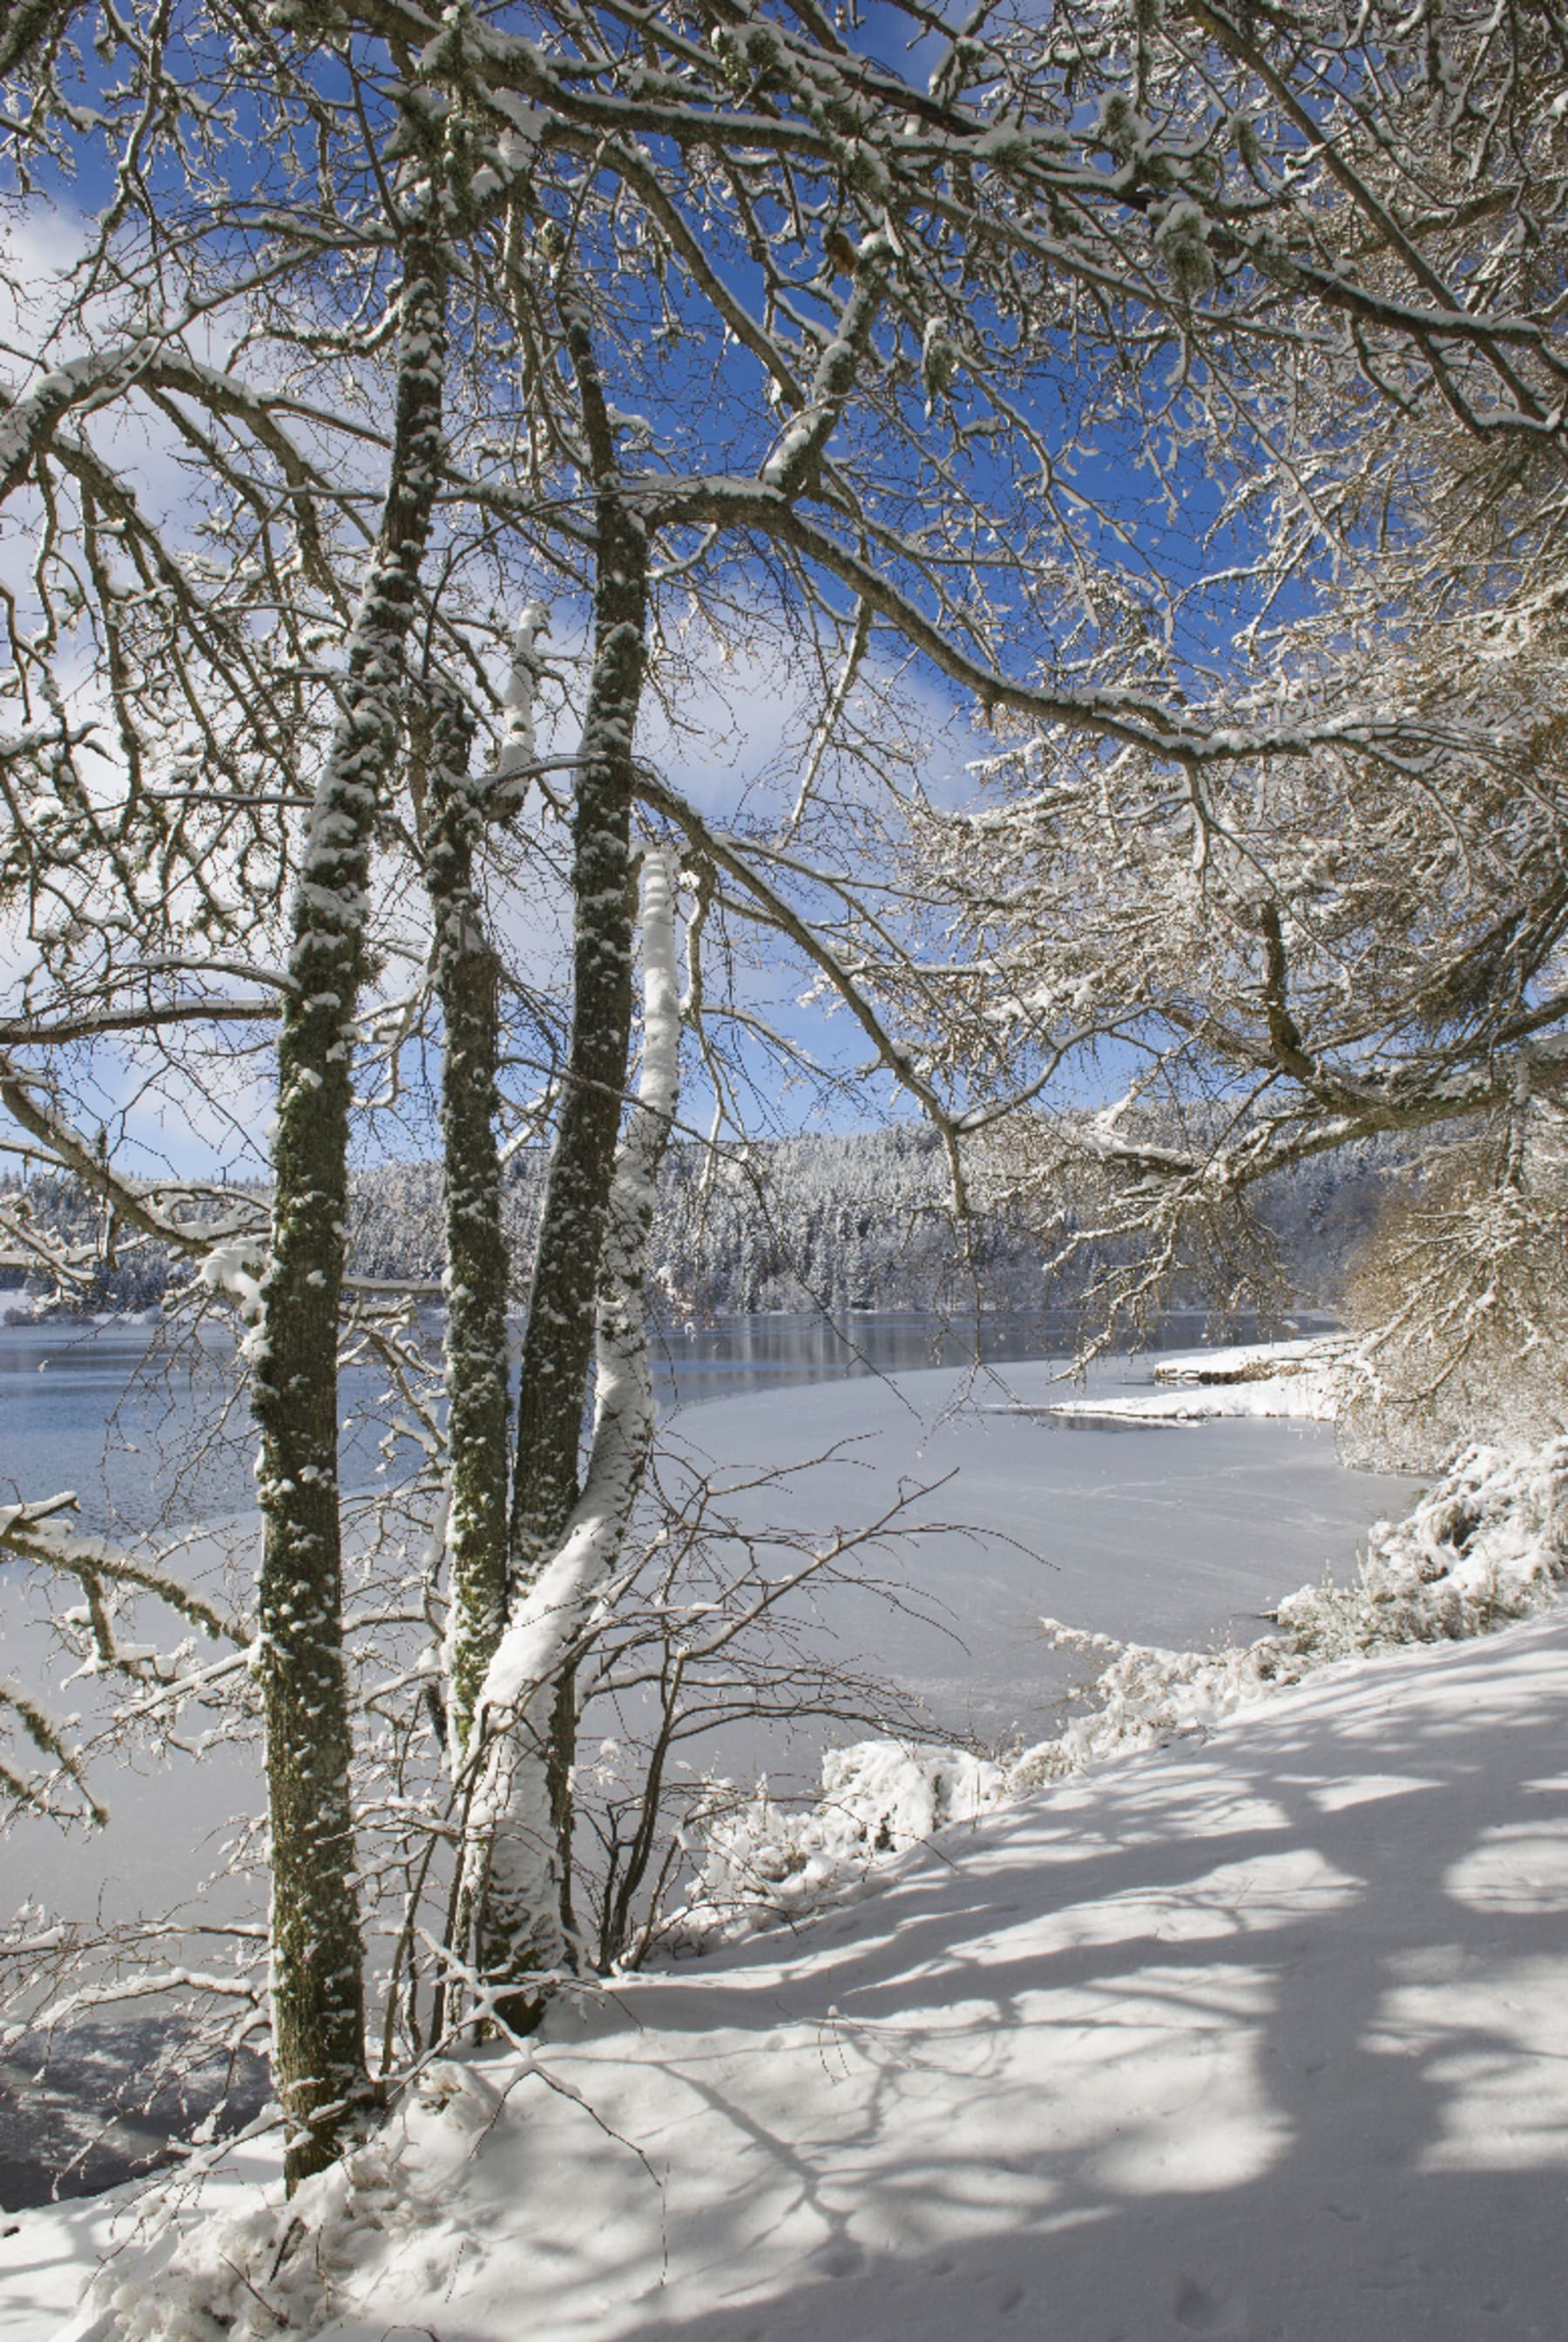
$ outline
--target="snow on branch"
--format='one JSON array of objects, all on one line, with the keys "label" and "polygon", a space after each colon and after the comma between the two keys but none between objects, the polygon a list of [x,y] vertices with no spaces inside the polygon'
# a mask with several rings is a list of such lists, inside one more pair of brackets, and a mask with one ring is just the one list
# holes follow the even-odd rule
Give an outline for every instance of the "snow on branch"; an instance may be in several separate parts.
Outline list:
[{"label": "snow on branch", "polygon": [[[242,1651],[249,1648],[254,1638],[246,1626],[224,1613],[154,1562],[143,1562],[99,1537],[74,1534],[60,1523],[57,1515],[75,1508],[76,1495],[67,1491],[43,1502],[0,1506],[0,1551],[78,1578],[85,1590],[102,1580],[154,1595],[212,1638],[227,1642]],[[100,1653],[106,1660],[115,1656],[112,1648]]]},{"label": "snow on branch", "polygon": [[232,1244],[242,1229],[252,1242],[264,1238],[269,1219],[264,1205],[235,1198],[235,1209],[224,1223],[187,1223],[162,1207],[157,1198],[171,1190],[169,1182],[129,1180],[113,1168],[102,1151],[71,1126],[54,1103],[49,1077],[0,1053],[0,1103],[58,1164],[75,1175],[85,1187],[110,1205],[116,1216],[146,1235],[189,1256],[202,1258],[218,1246]]},{"label": "snow on branch", "polygon": [[[80,1755],[65,1742],[65,1725],[51,1716],[37,1699],[12,1678],[0,1677],[0,1711],[14,1714],[29,1741],[42,1755],[53,1760],[58,1774],[65,1776],[77,1792],[88,1820],[95,1826],[103,1826],[108,1815],[87,1790]],[[64,1817],[53,1794],[55,1778],[31,1779],[0,1760],[0,1792],[26,1808]]]}]

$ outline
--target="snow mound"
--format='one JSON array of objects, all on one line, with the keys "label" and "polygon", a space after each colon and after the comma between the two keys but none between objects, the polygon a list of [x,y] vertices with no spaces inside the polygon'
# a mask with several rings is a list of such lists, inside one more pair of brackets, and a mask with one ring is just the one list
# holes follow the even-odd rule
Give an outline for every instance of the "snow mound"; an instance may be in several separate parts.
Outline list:
[{"label": "snow mound", "polygon": [[[90,2287],[71,2332],[81,2342],[267,2342],[280,2331],[312,2332],[324,2324],[366,2260],[375,2258],[387,2241],[441,2227],[441,2207],[434,2196],[414,2182],[405,2167],[406,2130],[395,2124],[355,2149],[331,2170],[304,2184],[291,2203],[285,2203],[277,2186],[256,2191],[235,2210],[192,2225],[185,2192],[175,2188],[144,2212],[140,2247],[104,2269]],[[491,2112],[497,2102],[480,2078]]]},{"label": "snow mound", "polygon": [[935,1831],[996,1807],[1011,1795],[1008,1767],[955,1746],[869,1739],[826,1754],[821,1763],[822,1795],[808,1809],[793,1811],[773,1801],[764,1782],[746,1803],[716,1816],[704,1827],[705,1857],[688,1907],[671,1922],[669,1935],[681,1949],[699,1949],[715,1937],[753,1931],[805,1916],[827,1904],[852,1898],[875,1864],[928,1840]]},{"label": "snow mound", "polygon": [[1155,1382],[1167,1386],[1152,1392],[1055,1403],[1048,1412],[1064,1421],[1114,1419],[1142,1424],[1192,1422],[1221,1418],[1286,1418],[1328,1422],[1336,1419],[1346,1345],[1334,1337],[1313,1336],[1297,1340],[1180,1354],[1156,1361],[1152,1368]]}]

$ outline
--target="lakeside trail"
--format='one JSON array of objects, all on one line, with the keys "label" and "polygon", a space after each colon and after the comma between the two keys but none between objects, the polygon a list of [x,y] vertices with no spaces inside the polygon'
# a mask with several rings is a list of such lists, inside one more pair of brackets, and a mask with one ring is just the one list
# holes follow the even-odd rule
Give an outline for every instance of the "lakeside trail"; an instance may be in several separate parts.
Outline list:
[{"label": "lakeside trail", "polygon": [[[863,1901],[689,1967],[635,1977],[592,2007],[559,2007],[532,2057],[487,2051],[436,2068],[384,2141],[298,2201],[313,2234],[278,2257],[285,2223],[257,2192],[225,2184],[235,2217],[196,2228],[170,2270],[132,2234],[77,2337],[260,2337],[280,2315],[363,2342],[414,2329],[452,2342],[1185,2342],[1198,2335],[1244,2342],[1561,2342],[1568,2177],[1568,1611],[1489,1637],[1337,1666],[1223,1726],[1029,1797],[880,1870]],[[0,2244],[4,2342],[35,2342],[56,2330],[87,2251],[110,2238],[103,2203],[22,2216]]]}]

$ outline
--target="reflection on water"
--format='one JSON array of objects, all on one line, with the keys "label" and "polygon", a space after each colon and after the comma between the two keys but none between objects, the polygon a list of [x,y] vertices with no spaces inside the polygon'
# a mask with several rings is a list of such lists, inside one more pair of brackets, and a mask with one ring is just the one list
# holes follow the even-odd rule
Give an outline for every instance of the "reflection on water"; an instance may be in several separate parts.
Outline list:
[{"label": "reflection on water", "polygon": [[[819,1382],[866,1373],[895,1374],[974,1363],[1004,1363],[1064,1356],[1072,1349],[1077,1321],[1067,1312],[1037,1312],[944,1321],[926,1315],[864,1314],[832,1325],[821,1319],[767,1316],[724,1320],[709,1326],[662,1329],[655,1342],[656,1369],[684,1405],[788,1383]],[[1145,1346],[1158,1350],[1191,1348],[1203,1343],[1208,1320],[1203,1311],[1170,1312],[1156,1324]],[[1249,1338],[1254,1329],[1249,1322],[1234,1338]]]},{"label": "reflection on water", "polygon": [[[231,1332],[215,1321],[200,1329],[57,1321],[0,1328],[0,1501],[37,1500],[71,1488],[80,1496],[80,1525],[91,1528],[174,1528],[243,1508],[251,1501],[255,1441]],[[654,1344],[654,1376],[664,1406],[862,1375],[1060,1356],[1072,1346],[1074,1321],[1059,1312],[942,1322],[929,1316],[866,1314],[836,1326],[820,1319],[770,1315],[657,1331]],[[359,1365],[344,1376],[343,1480],[346,1489],[366,1488],[386,1472],[397,1476],[417,1460],[411,1443],[385,1430],[401,1410],[386,1406],[385,1373]],[[1193,1347],[1204,1338],[1203,1315],[1173,1312],[1154,1329],[1154,1348]],[[432,1316],[425,1326],[433,1355],[439,1347],[440,1320]]]}]

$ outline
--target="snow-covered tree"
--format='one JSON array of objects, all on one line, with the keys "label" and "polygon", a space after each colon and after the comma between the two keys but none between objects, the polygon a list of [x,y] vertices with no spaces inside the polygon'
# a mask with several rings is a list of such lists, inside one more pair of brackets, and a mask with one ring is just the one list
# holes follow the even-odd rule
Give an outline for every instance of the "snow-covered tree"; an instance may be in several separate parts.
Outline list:
[{"label": "snow-covered tree", "polygon": [[[1403,746],[1362,739],[1226,766],[1071,746],[1045,727],[1022,728],[989,765],[990,805],[923,821],[922,864],[934,887],[972,904],[962,926],[974,958],[1011,974],[1010,1025],[1066,1057],[1114,1066],[1103,1113],[1011,1127],[992,1166],[1004,1190],[1053,1220],[1064,1259],[1100,1261],[1105,1312],[1151,1306],[1183,1272],[1205,1272],[1222,1297],[1266,1298],[1275,1264],[1251,1197],[1281,1169],[1369,1139],[1413,1156],[1432,1134],[1466,1133],[1494,1165],[1551,1142],[1564,1048],[1562,579],[1563,98],[1568,55],[1552,11],[1300,11],[1285,25],[1208,5],[1144,24],[1125,103],[1101,125],[1186,255],[1193,305],[1169,417],[1175,482],[1201,501],[1212,544],[1233,546],[1243,588],[1225,659],[1243,652],[1259,696],[1312,718],[1333,703],[1410,719]],[[1457,1241],[1450,1271],[1489,1256]],[[1215,433],[1216,403],[1233,402],[1234,429]]]},{"label": "snow-covered tree", "polygon": [[[801,1044],[725,971],[783,955],[857,1028],[872,1065],[930,1116],[961,1184],[964,1146],[1041,1091],[1074,1050],[1120,1038],[1226,1058],[1226,983],[1244,1004],[1240,1047],[1318,1100],[1333,1050],[1303,1026],[1298,969],[1332,1002],[1363,986],[1401,1031],[1411,977],[1346,937],[1413,866],[1440,895],[1463,864],[1480,920],[1528,841],[1493,834],[1533,715],[1533,683],[1460,709],[1345,658],[1239,679],[1219,634],[1269,612],[1349,413],[1392,342],[1451,406],[1516,364],[1506,315],[1458,317],[1452,287],[1366,291],[1362,259],[1317,242],[1322,156],[1284,99],[1263,146],[1209,70],[1227,44],[1119,13],[942,23],[895,8],[917,62],[888,65],[885,31],[798,6],[420,8],[403,0],[111,9],[59,0],[5,35],[15,186],[46,184],[79,147],[104,198],[52,330],[31,335],[0,405],[0,490],[39,532],[8,603],[17,727],[0,757],[16,819],[3,876],[35,961],[0,1097],[34,1146],[150,1238],[183,1247],[249,1316],[266,1538],[255,1629],[271,1752],[275,2054],[299,2173],[322,2161],[365,2096],[341,1617],[336,1397],[350,1133],[392,1133],[426,1050],[444,1053],[448,1576],[416,1583],[447,1657],[421,1877],[464,1801],[455,1969],[475,2005],[516,2020],[559,1960],[574,1685],[647,1458],[637,1327],[654,1161],[674,1110],[674,855],[686,876],[687,1009],[722,1134]],[[271,1194],[222,1200],[128,1177],[62,1111],[57,1048],[75,1033],[145,1046],[147,1026],[276,1026]],[[682,744],[722,729],[703,694],[722,660],[759,668],[794,703],[780,786],[720,814],[678,779]],[[550,1136],[510,1460],[504,1452],[501,1128]],[[925,756],[955,698],[1029,782],[1004,816],[938,822],[922,802]],[[119,452],[145,433],[204,479],[204,505],[152,512]],[[405,1334],[384,1324],[374,1339],[437,1458],[443,1435]],[[1308,318],[1337,334],[1301,442],[1288,385]],[[631,1105],[635,861],[648,884],[643,1083]],[[1312,918],[1305,962],[1278,904],[1299,864],[1298,895],[1350,885],[1351,910]],[[1236,458],[1260,481],[1185,529],[1186,483]],[[1136,1135],[1093,1150],[1179,1187],[1181,1153]],[[1179,940],[1141,933],[1134,879],[1158,881]],[[1327,805],[1368,868],[1336,878]],[[422,1729],[429,1672],[411,1667],[404,1740]]]}]

